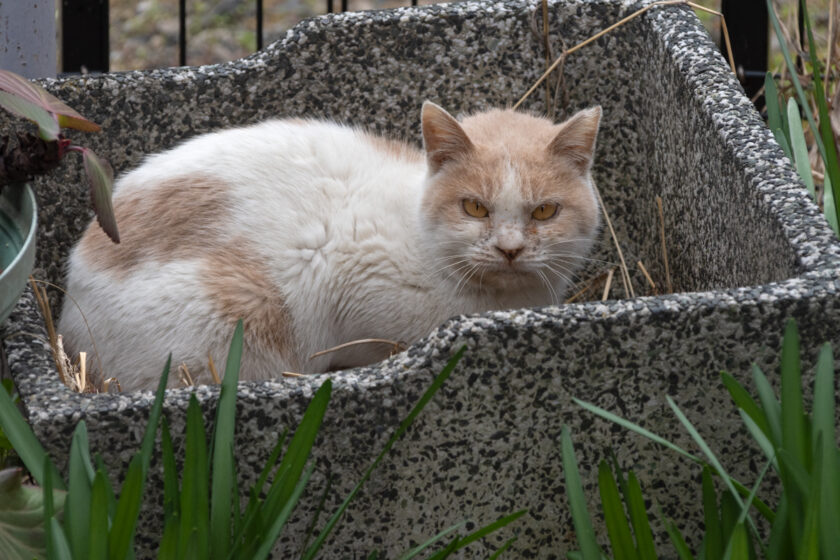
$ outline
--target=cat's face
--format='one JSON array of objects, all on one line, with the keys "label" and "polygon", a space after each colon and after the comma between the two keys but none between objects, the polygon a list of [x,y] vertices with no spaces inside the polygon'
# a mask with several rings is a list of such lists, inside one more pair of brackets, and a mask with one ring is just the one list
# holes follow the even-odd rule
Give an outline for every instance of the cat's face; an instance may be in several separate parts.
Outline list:
[{"label": "cat's face", "polygon": [[461,124],[439,107],[427,102],[423,108],[423,132],[429,170],[422,208],[423,224],[436,252],[435,270],[446,277],[455,279],[459,289],[483,289],[493,292],[542,287],[556,303],[591,246],[599,228],[599,212],[589,172],[601,113],[599,107],[579,112],[563,124],[555,125],[547,120],[508,110],[494,110],[466,118]]}]

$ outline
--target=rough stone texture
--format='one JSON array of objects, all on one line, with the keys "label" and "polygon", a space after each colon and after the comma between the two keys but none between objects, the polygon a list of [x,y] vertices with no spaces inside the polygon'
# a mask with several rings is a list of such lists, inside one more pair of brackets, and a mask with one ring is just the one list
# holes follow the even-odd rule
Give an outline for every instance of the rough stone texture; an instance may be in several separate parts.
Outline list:
[{"label": "rough stone texture", "polygon": [[[325,558],[366,558],[369,550],[380,547],[390,557],[464,517],[481,524],[523,507],[530,512],[515,525],[464,557],[482,557],[516,532],[512,558],[562,558],[574,541],[564,489],[559,440],[563,424],[570,425],[590,500],[595,503],[597,462],[612,445],[625,467],[634,467],[658,503],[696,541],[702,518],[696,467],[583,411],[571,401],[572,396],[596,403],[691,448],[690,442],[665,404],[665,395],[673,396],[736,475],[749,485],[759,468],[717,375],[722,368],[747,381],[749,364],[756,360],[773,377],[784,322],[793,316],[799,323],[806,366],[812,364],[819,342],[840,343],[840,246],[704,30],[687,7],[659,7],[572,55],[565,66],[571,111],[597,102],[605,108],[595,175],[630,260],[642,259],[655,276],[662,277],[654,196],[663,197],[676,294],[494,313],[452,319],[404,353],[376,366],[335,373],[332,402],[319,439],[313,491],[305,498],[296,527],[303,528],[319,497],[317,489],[330,472],[337,492],[326,501],[328,510],[339,502],[456,349],[466,344],[466,356],[446,385],[380,467],[342,521]],[[545,68],[543,52],[529,25],[538,3],[507,1],[334,15],[306,21],[261,53],[232,64],[109,75],[48,82],[50,90],[104,127],[104,133],[82,139],[122,171],[144,155],[201,132],[278,115],[318,116],[367,125],[380,132],[417,138],[419,105],[428,97],[457,112],[514,103]],[[86,419],[92,445],[114,472],[122,472],[140,441],[151,399],[150,393],[86,396],[72,394],[57,383],[34,300],[28,291],[9,321],[0,327],[8,360],[35,431],[59,463],[66,461],[71,433],[78,420]],[[324,375],[240,385],[237,446],[239,474],[251,483],[282,430],[295,424]],[[37,275],[60,282],[64,257],[89,217],[78,169],[66,166],[64,175],[38,181],[41,227]],[[597,0],[551,3],[552,43],[572,45],[646,4]],[[165,408],[175,433],[181,432],[189,390],[170,390]],[[159,529],[159,510],[146,510],[138,537],[147,555]],[[210,415],[218,391],[200,386],[195,392]],[[296,550],[300,531],[282,537],[283,550]],[[535,111],[543,108],[541,89],[524,104]],[[616,260],[606,240],[598,258]],[[160,499],[154,483],[148,496]]]}]

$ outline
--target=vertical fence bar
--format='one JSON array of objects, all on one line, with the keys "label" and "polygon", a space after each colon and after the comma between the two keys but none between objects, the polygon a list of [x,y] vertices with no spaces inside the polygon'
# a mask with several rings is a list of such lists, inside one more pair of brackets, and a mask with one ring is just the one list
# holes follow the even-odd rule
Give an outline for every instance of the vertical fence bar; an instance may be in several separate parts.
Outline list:
[{"label": "vertical fence bar", "polygon": [[187,39],[186,16],[186,0],[179,0],[179,66],[186,66],[187,62]]},{"label": "vertical fence bar", "polygon": [[263,46],[263,0],[257,0],[256,3],[256,46],[258,51],[262,50]]},{"label": "vertical fence bar", "polygon": [[107,72],[109,68],[109,8],[107,0],[62,0],[62,52],[63,56],[62,71],[66,73],[76,73],[81,72],[83,68],[91,72]]},{"label": "vertical fence bar", "polygon": [[348,0],[341,0],[341,11],[344,12],[348,11]]},{"label": "vertical fence bar", "polygon": [[[752,98],[763,87],[764,77],[767,70],[768,40],[768,14],[765,0],[721,0],[721,12],[725,18],[731,39],[734,59],[738,77],[748,97]],[[764,106],[763,98],[755,100],[758,106]]]}]

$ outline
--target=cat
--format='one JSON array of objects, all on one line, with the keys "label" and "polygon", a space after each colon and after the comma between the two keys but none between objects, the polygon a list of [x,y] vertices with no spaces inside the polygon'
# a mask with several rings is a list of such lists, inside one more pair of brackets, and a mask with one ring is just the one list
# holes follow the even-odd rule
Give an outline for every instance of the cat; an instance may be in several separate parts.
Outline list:
[{"label": "cat", "polygon": [[[599,209],[590,172],[601,115],[600,106],[580,111],[561,124],[510,109],[494,109],[458,119],[428,100],[421,108],[422,148],[330,122],[297,119],[277,120],[198,136],[164,153],[151,156],[115,184],[114,206],[122,243],[113,245],[98,227],[90,226],[68,256],[67,293],[58,328],[70,353],[95,347],[99,353],[90,360],[97,374],[116,377],[125,391],[155,388],[166,356],[171,351],[173,367],[183,363],[193,375],[207,371],[208,355],[223,365],[235,322],[242,317],[245,329],[241,379],[275,379],[282,371],[323,372],[372,363],[387,357],[390,345],[361,344],[311,359],[311,354],[350,341],[374,337],[411,343],[429,334],[448,318],[460,314],[561,303],[573,276],[590,249],[600,227]],[[202,373],[198,382],[210,382],[210,376]]]}]

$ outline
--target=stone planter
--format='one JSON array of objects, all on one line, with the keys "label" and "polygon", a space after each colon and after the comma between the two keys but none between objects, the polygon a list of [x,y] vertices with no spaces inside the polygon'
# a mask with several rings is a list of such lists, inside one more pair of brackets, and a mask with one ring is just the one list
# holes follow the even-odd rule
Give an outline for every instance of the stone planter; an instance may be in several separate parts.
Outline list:
[{"label": "stone planter", "polygon": [[[660,505],[691,535],[701,523],[696,472],[677,457],[595,419],[571,403],[572,396],[600,404],[688,446],[688,440],[663,403],[667,394],[677,399],[737,477],[752,480],[739,423],[717,376],[722,368],[745,380],[753,360],[767,368],[771,378],[785,319],[798,320],[808,365],[822,341],[840,342],[840,246],[692,11],[681,6],[654,9],[571,56],[564,66],[571,110],[599,102],[605,109],[594,174],[627,253],[663,277],[655,197],[662,196],[675,294],[493,313],[452,319],[405,352],[377,366],[335,373],[333,398],[318,446],[318,483],[330,471],[336,492],[326,509],[339,502],[455,349],[467,344],[465,359],[407,436],[382,465],[340,526],[326,557],[351,558],[379,547],[390,556],[466,517],[482,524],[522,507],[531,510],[519,523],[513,558],[561,558],[574,543],[563,483],[559,444],[562,425],[570,424],[587,485],[595,486],[594,468],[606,448],[614,446],[625,466],[635,468]],[[48,82],[52,92],[104,127],[105,133],[85,138],[119,170],[133,165],[144,155],[197,133],[274,116],[328,117],[419,139],[419,106],[429,98],[457,112],[515,102],[541,74],[545,57],[530,25],[538,4],[512,0],[330,16],[306,21],[263,52],[231,64],[108,75]],[[76,395],[61,387],[42,341],[13,333],[44,331],[31,294],[27,293],[1,331],[10,366],[36,433],[60,463],[66,458],[74,424],[85,418],[93,445],[113,471],[120,473],[139,444],[151,394]],[[295,423],[323,376],[242,384],[239,399],[239,473],[252,482],[280,432]],[[59,282],[64,257],[89,217],[79,175],[39,182],[41,221],[38,275]],[[572,45],[633,11],[643,4],[602,0],[581,0],[551,4],[552,43]],[[189,390],[170,390],[165,406],[176,433],[181,429]],[[156,542],[159,517],[150,510],[137,538],[143,547]],[[195,392],[210,411],[217,396],[216,388],[202,387]],[[598,258],[616,261],[606,236]],[[528,100],[526,107],[542,111],[542,90]],[[311,512],[320,495],[313,490],[300,511]],[[299,542],[300,532],[282,537],[287,544]],[[168,349],[162,339],[159,360],[162,365]],[[488,555],[478,544],[477,558]]]},{"label": "stone planter", "polygon": [[0,324],[4,321],[12,311],[25,287],[35,261],[35,250],[37,226],[37,211],[34,194],[27,183],[7,185],[0,193]]}]

